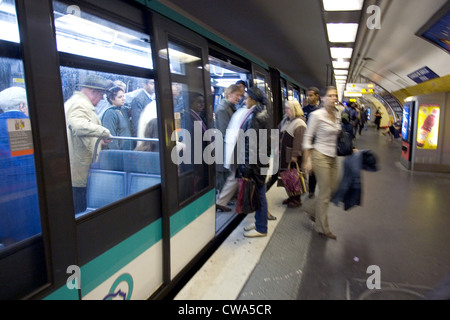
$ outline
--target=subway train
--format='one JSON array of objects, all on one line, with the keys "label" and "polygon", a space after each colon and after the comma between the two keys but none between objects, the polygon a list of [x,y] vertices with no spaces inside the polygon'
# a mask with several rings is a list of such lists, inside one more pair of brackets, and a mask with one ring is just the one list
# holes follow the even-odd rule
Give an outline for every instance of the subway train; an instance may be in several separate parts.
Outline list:
[{"label": "subway train", "polygon": [[[338,15],[328,13],[320,1],[233,1],[53,0],[1,0],[0,5],[0,106],[2,110],[0,128],[1,159],[0,206],[0,299],[63,300],[125,300],[164,299],[174,291],[244,218],[242,214],[216,211],[215,166],[202,161],[176,162],[190,150],[186,145],[186,135],[197,133],[191,121],[196,99],[201,97],[203,130],[214,129],[214,112],[227,87],[239,81],[262,90],[268,98],[266,107],[275,129],[283,118],[285,101],[294,99],[304,104],[308,87],[337,85],[342,93],[341,100],[357,99],[373,113],[380,108],[385,114],[383,126],[402,117],[404,99],[411,95],[436,92],[449,84],[448,41],[440,49],[434,43],[427,46],[426,69],[419,67],[414,79],[428,77],[431,70],[440,74],[425,85],[415,85],[392,66],[384,77],[383,70],[373,70],[377,62],[370,55],[372,43],[380,43],[386,35],[369,9],[371,5],[394,17],[399,14],[398,1],[360,1],[363,9],[343,18],[360,22],[373,18],[373,29],[359,32],[353,54],[343,59],[351,65],[350,73],[346,73],[344,82],[365,83],[370,94],[345,99],[343,87],[329,50],[330,44],[339,42],[325,40],[324,21],[336,22]],[[124,111],[131,113],[138,97],[145,97],[145,107],[156,124],[151,137],[141,133],[141,123],[134,123],[132,136],[111,136],[113,142],[126,141],[130,148],[114,149],[103,146],[102,137],[96,136],[93,155],[88,159],[73,155],[73,143],[78,137],[69,118],[70,101],[84,88],[97,88],[107,92],[106,84],[119,83],[123,86]],[[449,2],[435,0],[436,8],[428,5],[423,34],[439,21],[448,21]],[[26,109],[25,116],[5,118],[13,100]],[[86,189],[85,206],[79,210],[77,189]],[[81,168],[85,168],[85,185],[76,184]],[[147,142],[152,144],[152,150],[142,151],[136,147]],[[311,27],[321,29],[316,38],[309,38]],[[8,91],[11,87],[22,88],[20,102],[19,92]],[[427,44],[434,40],[417,38]]]}]

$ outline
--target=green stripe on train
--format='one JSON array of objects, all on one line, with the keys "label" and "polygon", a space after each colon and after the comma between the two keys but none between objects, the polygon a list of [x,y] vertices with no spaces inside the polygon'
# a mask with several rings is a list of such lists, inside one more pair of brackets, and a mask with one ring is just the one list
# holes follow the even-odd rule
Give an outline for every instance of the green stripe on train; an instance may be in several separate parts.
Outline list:
[{"label": "green stripe on train", "polygon": [[[83,296],[85,296],[105,281],[140,255],[162,239],[162,222],[159,218],[158,220],[144,228],[93,260],[81,267],[81,283]],[[171,238],[215,204],[215,188],[202,197],[187,206],[172,216],[170,219],[171,233],[170,231]],[[69,290],[65,285],[44,299],[47,300],[73,300],[78,299],[78,294],[76,290]]]}]

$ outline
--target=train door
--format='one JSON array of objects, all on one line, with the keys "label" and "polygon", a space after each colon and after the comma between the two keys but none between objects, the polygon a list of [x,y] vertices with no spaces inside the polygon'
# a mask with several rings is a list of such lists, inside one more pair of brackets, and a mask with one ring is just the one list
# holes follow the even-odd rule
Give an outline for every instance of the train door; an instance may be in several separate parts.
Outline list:
[{"label": "train door", "polygon": [[166,161],[163,172],[167,185],[163,184],[163,205],[168,208],[165,232],[168,240],[165,244],[165,252],[171,254],[164,256],[169,267],[166,281],[173,279],[178,275],[193,261],[215,236],[215,200],[214,177],[215,170],[214,161],[211,157],[211,136],[213,124],[213,109],[208,57],[208,47],[206,39],[155,13],[153,19],[155,31],[159,86],[158,92],[162,100],[160,111],[163,120],[162,125],[165,145],[164,149]]}]

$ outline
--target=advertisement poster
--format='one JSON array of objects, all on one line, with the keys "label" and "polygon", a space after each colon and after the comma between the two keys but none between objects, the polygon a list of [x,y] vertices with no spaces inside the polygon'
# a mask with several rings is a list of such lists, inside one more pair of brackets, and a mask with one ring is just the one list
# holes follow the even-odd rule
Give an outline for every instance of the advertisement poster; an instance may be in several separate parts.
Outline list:
[{"label": "advertisement poster", "polygon": [[403,113],[402,126],[402,136],[403,140],[408,141],[409,137],[410,125],[410,106],[408,103],[404,105]]},{"label": "advertisement poster", "polygon": [[434,150],[437,149],[438,142],[439,122],[440,108],[436,105],[421,105],[419,109],[418,119],[417,148],[424,149],[430,149]]}]

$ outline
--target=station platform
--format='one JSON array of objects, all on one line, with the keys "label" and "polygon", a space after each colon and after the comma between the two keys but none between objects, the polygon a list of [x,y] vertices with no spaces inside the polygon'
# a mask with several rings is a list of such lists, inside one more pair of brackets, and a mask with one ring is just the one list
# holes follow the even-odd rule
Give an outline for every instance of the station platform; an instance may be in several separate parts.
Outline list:
[{"label": "station platform", "polygon": [[287,195],[283,188],[274,186],[267,192],[269,211],[278,218],[269,222],[268,236],[260,238],[244,238],[243,227],[254,222],[254,214],[249,214],[178,293],[173,300],[421,300],[430,298],[438,285],[450,272],[450,174],[409,171],[400,164],[401,140],[391,141],[371,126],[356,138],[355,144],[358,149],[370,150],[377,156],[378,172],[362,171],[362,204],[347,211],[331,203],[328,211],[330,229],[337,236],[337,240],[327,239],[317,234],[306,213],[314,205],[315,199],[310,199],[304,194],[300,208],[288,208],[281,204]]}]

